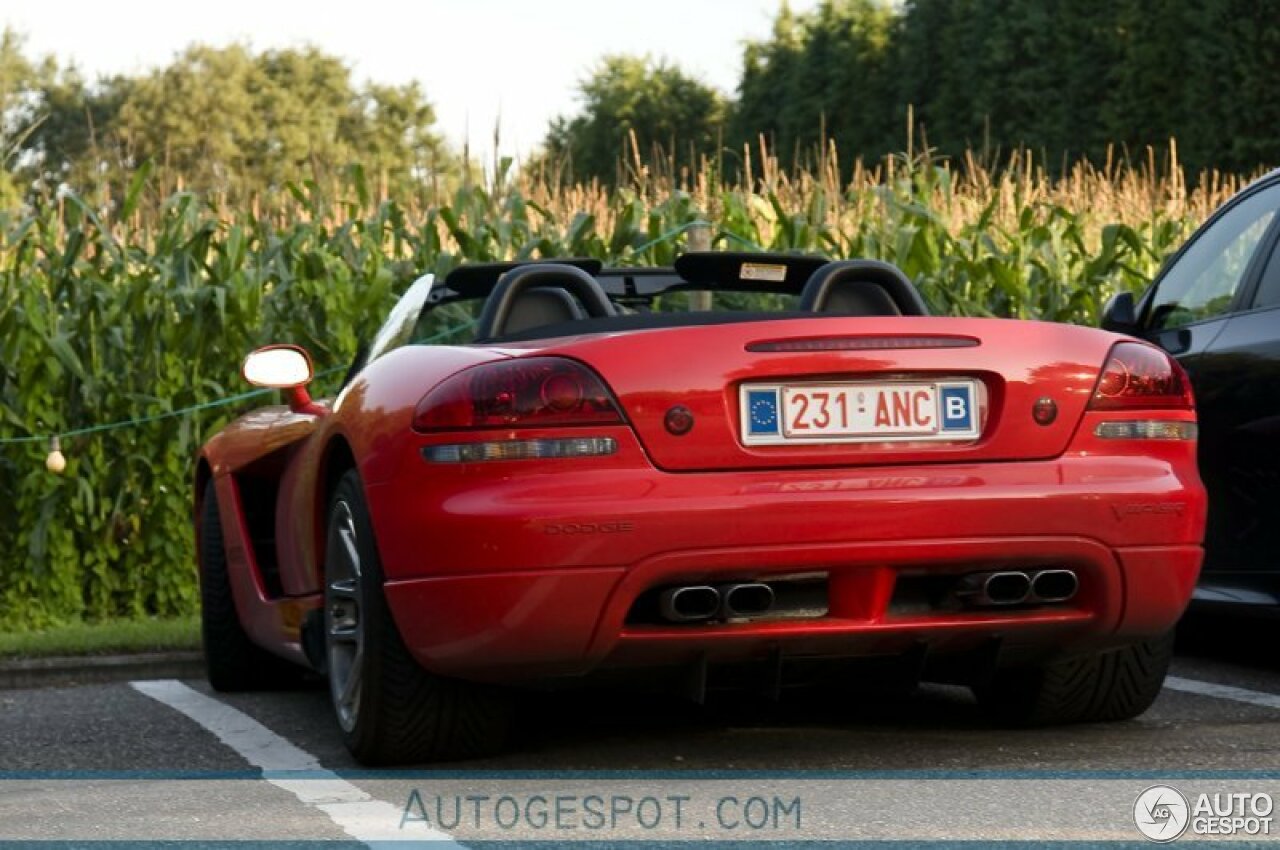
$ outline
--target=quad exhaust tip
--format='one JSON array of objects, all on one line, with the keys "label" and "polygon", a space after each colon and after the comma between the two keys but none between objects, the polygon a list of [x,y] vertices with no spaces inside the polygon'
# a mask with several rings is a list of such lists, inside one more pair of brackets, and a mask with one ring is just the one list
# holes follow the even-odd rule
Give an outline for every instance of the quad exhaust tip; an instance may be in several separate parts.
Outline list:
[{"label": "quad exhaust tip", "polygon": [[[774,588],[763,582],[737,582],[717,585],[692,585],[669,587],[659,595],[659,613],[666,622],[685,623],[756,618],[768,614],[775,605]],[[1004,607],[1028,604],[1050,604],[1067,602],[1077,595],[1080,580],[1074,569],[1052,568],[1031,571],[1009,570],[978,572],[964,575],[954,593],[967,604],[976,607]]]},{"label": "quad exhaust tip", "polygon": [[1066,569],[1051,569],[1040,571],[1034,574],[1031,584],[1031,591],[1036,600],[1044,602],[1064,602],[1074,597],[1078,590],[1079,584],[1078,578],[1074,571]]},{"label": "quad exhaust tip", "polygon": [[685,623],[705,621],[715,618],[730,619],[742,619],[762,616],[772,609],[775,599],[774,592],[770,586],[761,582],[740,582],[716,586],[706,585],[695,585],[672,587],[663,591],[659,598],[659,611],[663,619],[670,622]]},{"label": "quad exhaust tip", "polygon": [[721,594],[716,588],[708,585],[695,585],[670,588],[662,592],[659,601],[660,613],[664,619],[673,622],[692,622],[709,619],[719,611],[721,606]]},{"label": "quad exhaust tip", "polygon": [[774,592],[769,585],[758,582],[725,585],[721,589],[722,613],[725,618],[746,618],[760,616],[766,613],[772,608],[774,601]]},{"label": "quad exhaust tip", "polygon": [[1068,569],[1046,569],[1029,573],[1015,570],[973,573],[963,577],[955,594],[970,604],[979,607],[995,607],[1012,605],[1066,602],[1075,596],[1079,587],[1079,581],[1075,571]]},{"label": "quad exhaust tip", "polygon": [[1031,593],[1031,580],[1027,574],[1019,571],[1002,571],[986,574],[981,584],[981,590],[976,601],[980,604],[993,605],[1014,605],[1024,603]]}]

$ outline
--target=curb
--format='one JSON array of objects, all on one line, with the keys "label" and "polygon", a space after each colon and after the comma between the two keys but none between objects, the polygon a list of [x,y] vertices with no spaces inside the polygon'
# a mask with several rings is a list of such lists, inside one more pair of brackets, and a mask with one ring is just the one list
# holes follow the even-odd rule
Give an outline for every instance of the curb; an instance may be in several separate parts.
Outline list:
[{"label": "curb", "polygon": [[203,677],[205,672],[203,654],[199,650],[101,656],[54,657],[32,659],[0,660],[0,691],[9,690],[72,685],[104,683],[142,679]]}]

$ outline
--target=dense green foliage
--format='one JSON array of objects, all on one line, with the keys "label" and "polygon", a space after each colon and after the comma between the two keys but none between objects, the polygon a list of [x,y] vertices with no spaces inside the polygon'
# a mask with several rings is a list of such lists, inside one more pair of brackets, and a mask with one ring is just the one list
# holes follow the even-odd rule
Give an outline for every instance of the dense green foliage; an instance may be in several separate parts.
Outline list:
[{"label": "dense green foliage", "polygon": [[572,119],[561,117],[553,121],[546,140],[542,167],[552,169],[561,180],[570,184],[581,179],[598,178],[613,182],[623,181],[631,167],[641,163],[651,163],[665,155],[675,167],[697,172],[701,158],[715,153],[721,143],[728,105],[720,94],[669,64],[629,56],[606,56],[593,74],[579,85],[583,111]]},{"label": "dense green foliage", "polygon": [[146,195],[146,171],[136,175],[120,209],[108,217],[75,195],[34,209],[0,215],[0,498],[8,517],[0,526],[0,629],[90,618],[186,614],[195,608],[190,488],[194,456],[202,440],[234,413],[264,402],[265,398],[62,440],[69,466],[59,477],[45,471],[46,436],[98,424],[150,417],[244,392],[237,368],[246,350],[272,340],[307,345],[321,370],[341,370],[399,292],[422,271],[443,272],[462,260],[586,254],[622,263],[670,263],[694,222],[710,221],[714,245],[887,258],[905,268],[939,312],[1094,322],[1103,299],[1117,288],[1140,288],[1161,259],[1231,186],[1186,194],[1180,183],[1126,172],[1108,176],[1082,169],[1058,184],[1021,162],[996,175],[977,169],[960,177],[930,161],[896,159],[885,178],[863,175],[851,185],[820,173],[788,178],[773,164],[750,186],[722,186],[702,174],[693,193],[653,180],[612,192],[528,182],[464,187],[425,206],[373,199],[356,169],[352,181],[322,193],[315,184],[291,187],[290,200],[269,210],[228,209],[181,191],[156,207],[137,206]]},{"label": "dense green foliage", "polygon": [[[1050,163],[1065,164],[1086,157],[1098,165],[1110,159],[1143,160],[1149,147],[1170,152],[1192,171],[1215,168],[1238,173],[1280,163],[1280,101],[1273,92],[1280,69],[1280,0],[1171,0],[1158,4],[1127,0],[824,0],[811,10],[797,15],[783,4],[768,40],[746,44],[736,102],[730,104],[729,131],[724,137],[725,169],[743,169],[744,147],[757,157],[762,147],[788,165],[820,162],[830,153],[823,141],[835,141],[847,176],[858,156],[871,163],[913,141],[955,158],[971,150],[988,163],[1017,148],[1031,149]],[[614,113],[595,98],[584,95],[581,115],[559,123],[551,138],[553,150],[585,143],[586,129],[607,124]],[[617,133],[577,170],[579,175],[612,180],[618,163],[634,156]],[[614,101],[643,101],[653,83],[641,76],[614,79]],[[676,122],[675,152],[702,143],[706,131]],[[668,135],[641,123],[633,126],[641,138],[669,145]],[[583,84],[584,93],[603,84],[607,68]]]},{"label": "dense green foliage", "polygon": [[900,82],[895,107],[915,104],[915,117],[941,151],[957,155],[968,146],[1029,147],[1057,160],[1087,156],[1099,163],[1114,146],[1113,155],[1143,156],[1146,146],[1164,147],[1172,137],[1179,140],[1178,156],[1191,169],[1251,170],[1280,162],[1280,139],[1273,130],[1279,113],[1273,83],[1280,65],[1280,0],[1176,0],[1155,4],[1131,0],[908,0],[899,19],[891,65]]},{"label": "dense green foliage", "polygon": [[841,152],[878,155],[901,147],[901,129],[906,125],[895,117],[897,91],[889,48],[896,17],[889,7],[875,0],[849,0],[823,3],[809,15],[794,16],[785,4],[776,19],[771,40],[746,45],[738,100],[733,117],[731,139],[737,152],[762,145],[788,163],[809,157],[824,139],[835,139]]},{"label": "dense green foliage", "polygon": [[32,61],[23,54],[21,39],[7,29],[0,40],[0,149],[4,166],[0,202],[51,193],[64,182],[86,196],[122,197],[134,167],[152,161],[162,183],[246,201],[297,180],[328,180],[357,160],[379,184],[402,194],[458,167],[434,130],[435,113],[417,84],[355,86],[346,62],[311,47],[255,52],[242,44],[220,48],[192,45],[168,65],[138,76],[116,76],[89,83],[73,69],[59,68],[53,60]]},{"label": "dense green foliage", "polygon": [[[784,165],[822,167],[834,142],[846,178],[859,158],[874,163],[892,151],[926,146],[954,159],[971,150],[987,166],[1014,149],[1027,149],[1060,168],[1079,159],[1142,161],[1153,147],[1194,172],[1214,168],[1237,174],[1280,163],[1280,100],[1273,93],[1280,66],[1280,0],[1169,0],[1156,6],[1135,0],[823,0],[804,13],[793,13],[783,0],[769,38],[746,44],[735,97],[728,97],[668,62],[623,55],[605,56],[579,85],[580,111],[553,120],[533,166],[565,185],[596,179],[618,186],[643,172],[693,176],[708,162],[719,172],[743,177],[761,156],[776,155]],[[293,180],[329,181],[356,160],[385,196],[405,197],[456,183],[463,166],[440,141],[431,105],[418,85],[355,84],[345,61],[310,47],[255,51],[246,46],[189,46],[161,69],[91,81],[48,58],[29,57],[18,34],[6,29],[0,37],[0,201],[51,194],[64,183],[87,198],[120,200],[134,167],[151,160],[161,182],[247,204]]]}]

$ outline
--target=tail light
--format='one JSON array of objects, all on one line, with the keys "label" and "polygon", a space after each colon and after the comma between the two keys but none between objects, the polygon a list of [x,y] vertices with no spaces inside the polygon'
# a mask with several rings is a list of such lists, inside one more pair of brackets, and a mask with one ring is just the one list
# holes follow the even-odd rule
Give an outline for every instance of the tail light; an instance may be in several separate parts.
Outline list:
[{"label": "tail light", "polygon": [[1194,404],[1190,382],[1179,364],[1163,352],[1151,346],[1134,342],[1121,342],[1114,346],[1100,376],[1089,406],[1093,410],[1143,410],[1162,409],[1193,410]]},{"label": "tail light", "polygon": [[592,370],[576,361],[553,357],[514,358],[471,368],[447,379],[424,396],[415,408],[413,427],[419,431],[447,431],[467,429],[542,427],[621,424],[623,420],[619,409],[603,382]]}]

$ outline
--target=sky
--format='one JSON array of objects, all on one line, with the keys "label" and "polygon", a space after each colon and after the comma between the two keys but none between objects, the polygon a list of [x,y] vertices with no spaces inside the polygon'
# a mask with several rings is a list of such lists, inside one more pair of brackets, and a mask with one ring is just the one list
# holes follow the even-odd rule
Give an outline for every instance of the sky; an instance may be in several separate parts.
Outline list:
[{"label": "sky", "polygon": [[[576,111],[576,83],[587,76],[600,56],[609,53],[647,54],[672,61],[702,80],[732,95],[738,79],[744,41],[766,38],[782,0],[421,0],[311,0],[214,0],[208,3],[139,0],[0,0],[0,23],[25,35],[28,56],[56,55],[61,63],[73,63],[91,79],[103,74],[142,72],[166,64],[193,41],[218,46],[241,41],[259,50],[312,44],[347,61],[357,79],[399,84],[416,78],[436,108],[439,130],[459,148],[467,140],[474,155],[491,156],[494,127],[500,118],[500,153],[519,156],[533,150],[543,138],[550,118]],[[791,0],[790,7],[798,12],[815,6],[818,0]]]}]

